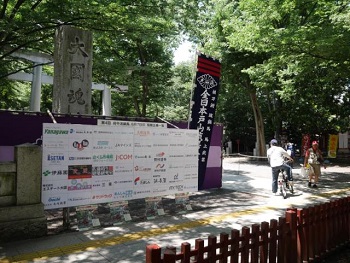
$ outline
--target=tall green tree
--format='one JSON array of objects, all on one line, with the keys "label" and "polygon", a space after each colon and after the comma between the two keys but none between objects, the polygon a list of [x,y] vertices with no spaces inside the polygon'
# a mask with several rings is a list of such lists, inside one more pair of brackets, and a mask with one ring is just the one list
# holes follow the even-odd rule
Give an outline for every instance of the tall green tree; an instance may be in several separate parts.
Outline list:
[{"label": "tall green tree", "polygon": [[[181,23],[185,22],[186,18],[197,6],[197,1],[187,1],[187,6],[180,0],[164,1],[143,0],[135,2],[129,1],[112,1],[104,0],[90,1],[86,0],[78,1],[68,0],[56,1],[52,0],[42,1],[20,0],[16,1],[3,1],[0,13],[0,79],[4,78],[9,74],[21,70],[30,72],[33,66],[30,62],[14,57],[15,52],[25,49],[26,50],[46,53],[52,55],[53,51],[53,42],[55,30],[62,25],[70,25],[92,31],[94,38],[94,53],[93,78],[95,82],[102,82],[113,86],[118,84],[129,85],[129,92],[123,95],[124,104],[120,108],[120,105],[114,105],[114,114],[127,112],[135,116],[144,116],[157,114],[159,110],[158,106],[164,98],[164,86],[168,85],[171,77],[172,55],[172,50],[178,45],[181,27]],[[12,84],[6,83],[1,88],[8,90],[7,94],[11,94]],[[124,107],[129,107],[125,112]]]},{"label": "tall green tree", "polygon": [[[253,104],[253,111],[259,108],[262,113],[260,119],[256,119],[257,143],[263,135],[257,130],[260,124],[273,127],[274,132],[268,130],[267,137],[275,136],[279,137],[283,129],[287,128],[302,133],[322,133],[342,131],[349,129],[349,69],[348,65],[349,55],[349,23],[345,22],[349,14],[349,5],[343,1],[310,1],[278,0],[272,1],[242,0],[238,1],[216,0],[210,12],[212,18],[207,20],[209,29],[203,33],[208,36],[205,41],[205,50],[220,57],[226,65],[223,72],[223,79],[228,79],[228,74],[236,77],[232,79],[236,84],[239,76],[245,77],[247,85],[251,87],[257,97],[252,97],[252,102],[256,101],[261,104]],[[243,63],[250,57],[261,58],[250,63]]]},{"label": "tall green tree", "polygon": [[349,72],[348,62],[350,53],[349,42],[350,32],[346,25],[340,23],[335,19],[349,13],[349,5],[342,1],[293,1],[289,0],[265,2],[250,0],[236,2],[236,13],[223,23],[229,44],[239,50],[247,50],[254,52],[266,53],[269,57],[263,63],[249,68],[247,72],[256,86],[263,89],[269,89],[277,95],[282,107],[289,108],[291,112],[299,110],[303,119],[297,114],[287,116],[290,124],[294,123],[301,127],[302,132],[328,131],[341,129],[343,118],[349,119],[349,114],[340,114],[338,107],[344,108],[344,112],[348,113],[348,105],[338,98],[347,97],[348,91],[347,87]]}]

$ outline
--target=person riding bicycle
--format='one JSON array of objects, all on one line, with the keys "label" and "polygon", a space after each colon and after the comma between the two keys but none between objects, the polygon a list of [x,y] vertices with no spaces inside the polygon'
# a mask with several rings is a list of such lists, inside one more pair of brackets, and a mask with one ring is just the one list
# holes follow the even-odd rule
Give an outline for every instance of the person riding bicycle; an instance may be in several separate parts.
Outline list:
[{"label": "person riding bicycle", "polygon": [[285,159],[287,159],[293,163],[293,159],[282,147],[278,146],[278,143],[276,139],[272,139],[270,142],[271,147],[267,150],[267,157],[269,161],[270,165],[272,169],[272,191],[274,194],[277,192],[278,186],[278,178],[280,170],[283,169],[287,174],[288,182],[291,186],[293,183],[292,168],[287,163],[286,165]]}]

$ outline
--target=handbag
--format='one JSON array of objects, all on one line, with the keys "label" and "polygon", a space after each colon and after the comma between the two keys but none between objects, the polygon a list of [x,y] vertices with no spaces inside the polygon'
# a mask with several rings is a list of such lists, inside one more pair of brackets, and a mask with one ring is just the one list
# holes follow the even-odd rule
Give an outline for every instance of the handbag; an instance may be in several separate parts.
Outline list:
[{"label": "handbag", "polygon": [[301,176],[304,177],[302,178],[309,177],[309,173],[311,172],[310,169],[311,166],[309,164],[306,168],[304,165],[301,165]]}]

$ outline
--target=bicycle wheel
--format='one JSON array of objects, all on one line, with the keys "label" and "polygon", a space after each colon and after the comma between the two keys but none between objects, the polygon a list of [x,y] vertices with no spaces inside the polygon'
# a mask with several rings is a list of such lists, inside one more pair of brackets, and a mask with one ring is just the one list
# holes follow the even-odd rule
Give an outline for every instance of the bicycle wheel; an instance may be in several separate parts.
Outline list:
[{"label": "bicycle wheel", "polygon": [[280,192],[283,198],[286,199],[287,197],[287,193],[285,185],[283,182],[280,182]]},{"label": "bicycle wheel", "polygon": [[289,185],[289,189],[292,195],[293,193],[294,195],[294,189],[292,184]]}]

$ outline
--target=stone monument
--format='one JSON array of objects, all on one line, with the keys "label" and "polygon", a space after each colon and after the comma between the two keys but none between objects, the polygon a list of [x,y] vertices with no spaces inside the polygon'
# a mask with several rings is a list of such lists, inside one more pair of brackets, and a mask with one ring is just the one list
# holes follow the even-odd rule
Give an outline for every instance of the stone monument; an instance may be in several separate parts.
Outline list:
[{"label": "stone monument", "polygon": [[92,75],[92,33],[90,32],[64,25],[57,29],[55,37],[54,64],[53,104],[53,112],[56,113],[81,114],[91,114],[91,97]]}]

